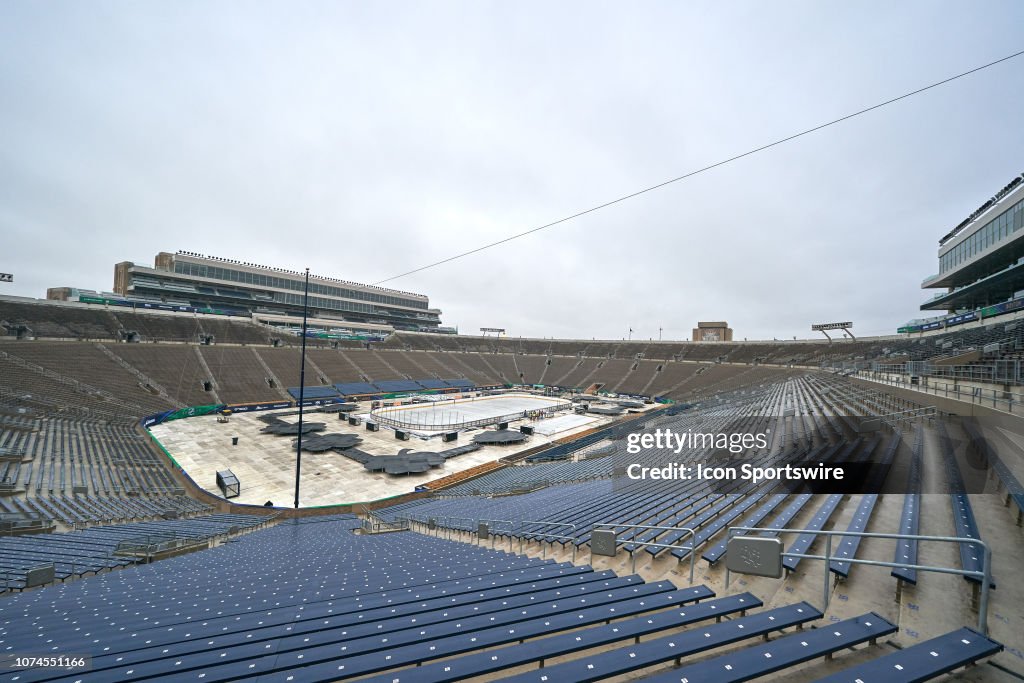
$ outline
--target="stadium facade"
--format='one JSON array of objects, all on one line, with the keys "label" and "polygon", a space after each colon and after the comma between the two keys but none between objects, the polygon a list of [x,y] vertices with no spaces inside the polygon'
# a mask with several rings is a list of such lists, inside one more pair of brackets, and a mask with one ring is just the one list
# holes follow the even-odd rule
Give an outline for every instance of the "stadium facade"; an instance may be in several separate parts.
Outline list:
[{"label": "stadium facade", "polygon": [[1024,287],[1024,220],[1024,176],[1018,176],[1005,187],[946,235],[939,242],[939,273],[926,278],[921,285],[925,289],[945,289],[922,305],[921,310],[944,310],[950,313],[972,310],[1011,301]]},{"label": "stadium facade", "polygon": [[[156,255],[153,268],[128,261],[115,264],[113,290],[115,294],[132,299],[200,309],[218,309],[245,314],[279,324],[301,319],[303,305],[304,273],[189,252],[179,251],[175,253],[161,252]],[[311,318],[349,324],[354,327],[436,332],[455,331],[441,326],[440,309],[432,308],[426,295],[352,282],[330,277],[310,275],[309,313]],[[74,291],[67,288],[55,288],[47,294],[60,298],[59,294]]]},{"label": "stadium facade", "polygon": [[729,328],[727,322],[721,321],[719,322],[698,322],[697,327],[692,329],[692,340],[696,342],[699,341],[722,341],[729,342],[733,341],[733,330]]}]

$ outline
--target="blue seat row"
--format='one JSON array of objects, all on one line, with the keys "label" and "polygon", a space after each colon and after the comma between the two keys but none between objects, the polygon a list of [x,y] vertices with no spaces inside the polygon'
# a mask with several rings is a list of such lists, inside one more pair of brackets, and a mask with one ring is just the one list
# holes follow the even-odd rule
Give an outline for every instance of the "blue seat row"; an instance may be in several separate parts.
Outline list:
[{"label": "blue seat row", "polygon": [[641,642],[501,679],[503,681],[522,683],[526,682],[543,683],[566,681],[585,683],[640,670],[654,665],[695,655],[723,646],[801,625],[822,617],[821,612],[804,602],[764,611],[700,628]]},{"label": "blue seat row", "polygon": [[966,627],[862,663],[819,679],[817,683],[918,683],[929,680],[1002,651],[1004,646]]},{"label": "blue seat row", "polygon": [[[911,454],[911,464],[908,474],[899,533],[908,536],[918,535],[920,527],[920,515],[922,480],[922,455],[924,434],[922,425],[918,425],[915,431],[914,441]],[[918,541],[910,538],[902,538],[897,541],[893,562],[897,563],[918,564]],[[917,581],[917,569],[899,567],[892,569],[891,576],[915,586]]]},{"label": "blue seat row", "polygon": [[[980,532],[957,460],[955,450],[944,423],[940,421],[937,425],[941,451],[944,461],[956,535],[962,538],[981,539]],[[971,543],[959,543],[959,551],[962,569],[975,572],[983,572],[984,552],[982,546]],[[980,584],[981,580],[975,576],[964,576],[969,582]]]},{"label": "blue seat row", "polygon": [[727,683],[737,683],[777,672],[783,669],[865,643],[895,632],[897,627],[877,614],[872,612],[864,615],[830,624],[826,627],[793,633],[760,645],[736,650],[645,679],[650,683],[694,683],[708,681]]},{"label": "blue seat row", "polygon": [[[496,672],[516,666],[538,662],[542,665],[545,660],[619,642],[669,629],[687,626],[709,619],[718,619],[760,606],[762,602],[748,592],[653,614],[618,620],[612,623],[569,633],[554,635],[499,649],[473,653],[456,658],[367,679],[375,683],[449,683]],[[307,670],[298,670],[303,680],[312,680]]]},{"label": "blue seat row", "polygon": [[1020,525],[1024,519],[1024,486],[999,455],[998,451],[981,431],[978,425],[972,419],[964,422],[964,429],[971,441],[971,445],[985,457],[989,465],[1006,491],[1006,504],[1013,502],[1017,508],[1016,523]]},{"label": "blue seat row", "polygon": [[[881,490],[901,441],[901,434],[897,431],[890,439],[880,459],[866,484],[868,492],[863,494],[856,510],[847,528],[848,532],[866,532],[879,494],[870,492]],[[834,558],[830,563],[830,571],[839,576],[845,578],[850,574],[852,563],[846,560],[855,558],[863,537],[856,536],[843,536],[837,547],[834,548]]]}]

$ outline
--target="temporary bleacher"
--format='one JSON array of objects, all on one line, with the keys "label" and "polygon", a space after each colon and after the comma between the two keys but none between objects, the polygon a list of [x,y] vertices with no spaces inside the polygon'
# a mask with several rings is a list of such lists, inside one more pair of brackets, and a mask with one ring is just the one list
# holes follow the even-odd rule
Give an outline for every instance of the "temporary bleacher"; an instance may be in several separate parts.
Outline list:
[{"label": "temporary bleacher", "polygon": [[303,387],[290,387],[287,391],[293,398],[298,399],[302,395],[305,400],[334,398],[339,396],[339,392],[334,387],[309,386]]},{"label": "temporary bleacher", "polygon": [[338,383],[334,385],[338,393],[343,396],[368,395],[374,395],[380,393],[375,385],[363,382],[349,382],[347,383]]}]

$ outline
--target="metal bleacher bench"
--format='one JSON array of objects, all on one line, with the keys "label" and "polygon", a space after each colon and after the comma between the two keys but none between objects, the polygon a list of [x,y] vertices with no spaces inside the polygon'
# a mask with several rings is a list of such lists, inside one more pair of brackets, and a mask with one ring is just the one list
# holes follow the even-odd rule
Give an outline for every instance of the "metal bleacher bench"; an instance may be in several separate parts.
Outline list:
[{"label": "metal bleacher bench", "polygon": [[745,681],[821,657],[827,657],[836,652],[894,633],[898,628],[877,614],[873,612],[818,628],[795,633],[758,645],[733,651],[645,679],[650,683],[696,683],[706,681],[721,683]]},{"label": "metal bleacher bench", "polygon": [[558,683],[565,681],[584,683],[638,670],[651,666],[708,651],[712,649],[799,625],[820,618],[822,613],[807,603],[803,602],[759,612],[755,614],[615,649],[503,679],[507,681],[534,681],[538,683]]},{"label": "metal bleacher bench", "polygon": [[[666,629],[682,627],[706,620],[736,614],[763,605],[759,599],[748,592],[653,614],[647,614],[579,631],[554,635],[499,649],[472,653],[461,657],[364,680],[365,683],[447,683],[496,672],[516,666],[538,662],[542,665],[545,660],[646,635]],[[527,636],[517,633],[520,638]]]},{"label": "metal bleacher bench", "polygon": [[820,679],[817,683],[906,683],[926,681],[1002,651],[1003,646],[967,627],[949,633],[840,671]]}]

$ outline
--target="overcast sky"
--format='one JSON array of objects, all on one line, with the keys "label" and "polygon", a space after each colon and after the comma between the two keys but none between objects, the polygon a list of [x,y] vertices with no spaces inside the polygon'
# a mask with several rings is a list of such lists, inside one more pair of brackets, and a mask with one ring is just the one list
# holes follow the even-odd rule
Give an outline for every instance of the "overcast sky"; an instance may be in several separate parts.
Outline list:
[{"label": "overcast sky", "polygon": [[[16,274],[0,293],[42,297],[49,285],[111,290],[115,261],[150,264],[158,251],[186,250],[371,283],[585,209],[1020,50],[1024,5],[1019,2],[585,2],[10,2],[0,3],[0,271]],[[859,334],[888,333],[920,313],[922,279],[937,271],[937,240],[1023,169],[1024,56],[894,105],[577,220],[388,284],[428,295],[445,322],[473,334],[481,327],[505,327],[512,336],[611,337],[687,338],[697,320],[728,320],[738,338],[810,337],[810,323],[852,319]]]}]

